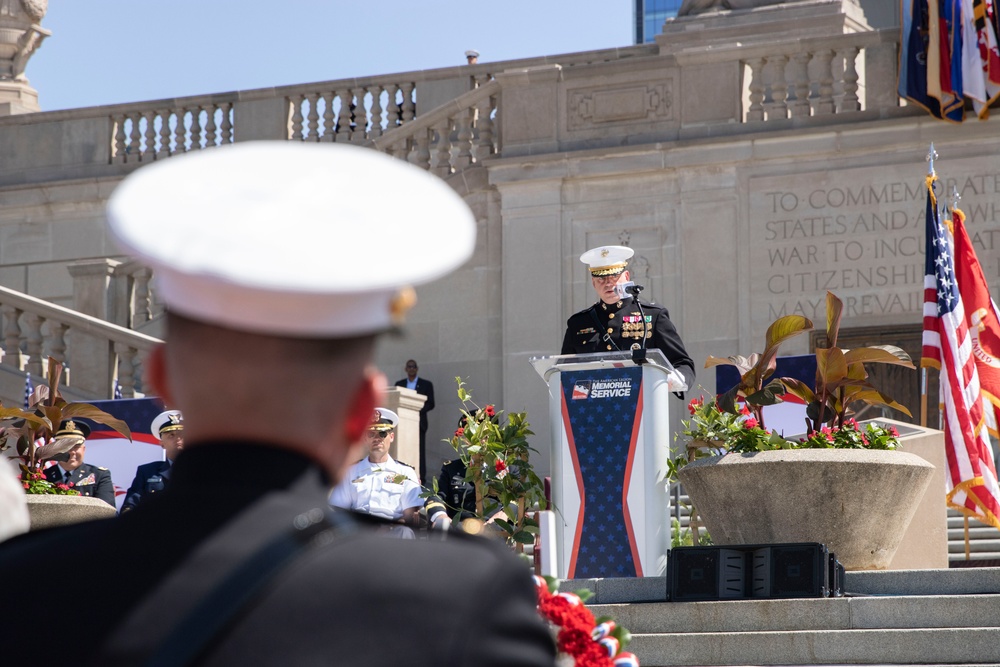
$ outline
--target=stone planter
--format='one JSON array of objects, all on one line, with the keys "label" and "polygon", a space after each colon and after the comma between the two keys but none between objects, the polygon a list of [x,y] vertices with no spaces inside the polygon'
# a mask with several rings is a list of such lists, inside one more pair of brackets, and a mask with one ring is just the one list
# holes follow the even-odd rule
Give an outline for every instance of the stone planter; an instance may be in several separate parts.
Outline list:
[{"label": "stone planter", "polygon": [[933,473],[933,466],[920,457],[905,452],[838,449],[803,449],[734,454],[697,460],[680,469],[679,478],[715,544],[766,544],[804,542],[824,542],[848,571],[887,569]]},{"label": "stone planter", "polygon": [[40,495],[30,494],[26,496],[32,530],[69,524],[115,516],[116,509],[103,501],[93,497],[60,495]]}]

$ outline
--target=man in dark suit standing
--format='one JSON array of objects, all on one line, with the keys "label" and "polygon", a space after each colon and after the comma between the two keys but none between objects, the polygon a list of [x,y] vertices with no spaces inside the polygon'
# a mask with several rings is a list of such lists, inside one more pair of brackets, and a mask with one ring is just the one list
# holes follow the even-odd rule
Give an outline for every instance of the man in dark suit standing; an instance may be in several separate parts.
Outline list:
[{"label": "man in dark suit standing", "polygon": [[172,465],[177,456],[183,448],[183,416],[179,410],[168,410],[158,415],[151,424],[151,432],[159,439],[166,459],[141,465],[136,469],[136,474],[123,502],[120,513],[124,513],[135,508],[143,498],[163,490],[169,482]]},{"label": "man in dark suit standing", "polygon": [[420,411],[419,469],[421,483],[426,483],[426,435],[428,428],[428,420],[427,413],[435,407],[433,383],[418,376],[418,366],[415,360],[411,359],[406,362],[405,369],[407,377],[396,382],[395,386],[409,388],[426,397],[426,401]]},{"label": "man in dark suit standing", "polygon": [[62,421],[59,429],[54,435],[54,439],[69,438],[75,439],[79,441],[67,454],[67,460],[50,467],[44,471],[45,478],[52,483],[63,484],[75,489],[83,496],[95,497],[115,507],[115,493],[110,471],[106,468],[84,463],[84,457],[86,449],[86,439],[90,433],[90,429],[86,424],[72,420]]},{"label": "man in dark suit standing", "polygon": [[[4,664],[25,665],[36,662],[40,645],[54,655],[79,655],[79,637],[87,637],[86,665],[117,666],[146,664],[218,666],[354,663],[370,667],[462,665],[489,667],[551,667],[556,647],[537,611],[531,572],[500,543],[453,533],[446,539],[397,540],[371,527],[380,519],[328,507],[328,491],[360,456],[359,447],[386,382],[372,365],[377,334],[398,328],[416,297],[409,286],[438,279],[467,261],[475,246],[475,216],[448,184],[422,170],[368,148],[347,145],[246,141],[169,158],[131,172],[108,201],[110,232],[129,255],[154,269],[167,310],[167,339],[144,363],[148,383],[166,403],[184,411],[185,449],[174,464],[169,486],[121,517],[21,535],[0,545],[0,570],[64,571],[68,562],[102,586],[83,615],[77,605],[54,605],[50,596],[38,595],[36,577],[7,577],[4,598],[17,601],[17,614],[7,614]],[[50,632],[71,625],[74,633]]]}]

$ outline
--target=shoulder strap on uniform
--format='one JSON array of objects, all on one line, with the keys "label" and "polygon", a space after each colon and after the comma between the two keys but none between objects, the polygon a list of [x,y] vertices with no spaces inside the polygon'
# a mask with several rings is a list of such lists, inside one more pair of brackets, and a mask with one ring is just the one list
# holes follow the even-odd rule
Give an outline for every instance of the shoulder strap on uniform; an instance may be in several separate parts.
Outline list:
[{"label": "shoulder strap on uniform", "polygon": [[[94,665],[134,664],[149,667],[179,667],[194,664],[233,627],[235,619],[258,603],[269,584],[298,558],[311,549],[328,544],[337,536],[354,532],[358,528],[350,514],[327,507],[316,507],[282,521],[276,530],[261,530],[261,518],[281,502],[272,494],[259,500],[202,543],[147,596],[143,599],[111,636]],[[240,559],[233,555],[246,553],[246,535],[257,532],[256,546],[247,557]]]}]

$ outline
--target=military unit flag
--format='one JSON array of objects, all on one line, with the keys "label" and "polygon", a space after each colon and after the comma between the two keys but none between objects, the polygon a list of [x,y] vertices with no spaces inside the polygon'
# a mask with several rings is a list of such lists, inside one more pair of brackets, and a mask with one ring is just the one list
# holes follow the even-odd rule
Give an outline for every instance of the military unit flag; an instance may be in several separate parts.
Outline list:
[{"label": "military unit flag", "polygon": [[988,119],[990,104],[1000,97],[1000,14],[997,6],[1000,0],[902,0],[902,6],[898,95],[924,108],[935,117],[955,122],[964,121],[966,99],[970,100],[979,119]]},{"label": "military unit flag", "polygon": [[[964,242],[953,240],[952,232],[942,223],[933,186],[936,176],[927,176],[926,246],[924,292],[922,365],[940,369],[940,401],[942,408],[942,421],[948,465],[947,506],[1000,529],[1000,490],[989,437],[988,422],[994,418],[994,409],[982,387],[974,341],[982,341],[982,331],[970,324],[970,311],[982,298],[966,276],[975,272],[966,263],[973,251],[966,235]],[[959,225],[954,232],[956,237],[964,234],[963,215],[958,210],[953,214]],[[956,254],[956,247],[962,247],[963,256]]]}]

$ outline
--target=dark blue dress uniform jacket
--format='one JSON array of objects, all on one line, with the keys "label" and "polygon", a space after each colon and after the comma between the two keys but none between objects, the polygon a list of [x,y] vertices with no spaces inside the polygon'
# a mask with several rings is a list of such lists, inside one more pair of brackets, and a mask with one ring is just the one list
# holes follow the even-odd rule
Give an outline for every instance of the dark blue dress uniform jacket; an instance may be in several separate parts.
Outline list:
[{"label": "dark blue dress uniform jacket", "polygon": [[[199,667],[356,664],[372,667],[467,665],[485,667],[553,666],[556,645],[536,612],[536,594],[529,570],[500,543],[453,533],[442,539],[399,540],[371,526],[376,520],[353,514],[360,528],[306,553],[279,574],[256,604],[243,612],[231,629],[211,646]],[[64,573],[68,564],[102,586],[99,595],[89,596],[87,613],[80,613],[79,604],[53,604],[51,596],[39,595],[37,577],[9,577],[4,581],[3,599],[16,601],[17,613],[5,617],[4,633],[18,639],[4,645],[3,665],[38,665],[41,646],[47,655],[72,655],[80,666],[79,637],[87,637],[89,656],[96,655],[134,608],[203,542],[245,511],[254,531],[233,531],[232,543],[223,545],[237,566],[255,549],[251,545],[290,528],[296,515],[327,506],[330,481],[313,462],[287,449],[242,443],[191,443],[175,460],[169,486],[122,516],[25,534],[0,543],[0,572],[18,572],[29,563],[33,572]],[[246,509],[267,494],[269,502],[266,513]],[[186,576],[171,587],[185,601]],[[69,628],[74,632],[52,632],[52,628]]]},{"label": "dark blue dress uniform jacket", "polygon": [[152,494],[163,491],[170,478],[170,471],[171,465],[169,461],[155,461],[138,467],[131,485],[128,490],[121,509],[123,513],[136,507],[142,499]]}]

